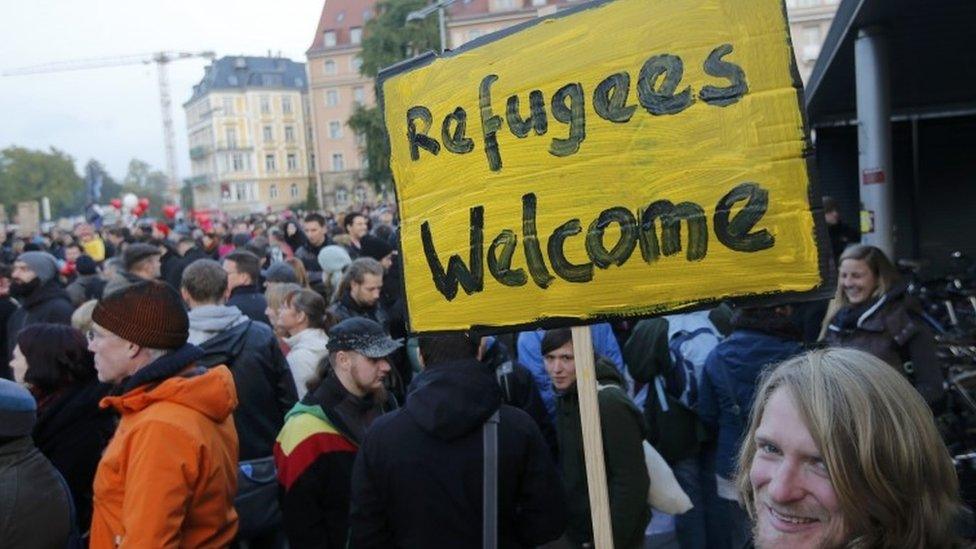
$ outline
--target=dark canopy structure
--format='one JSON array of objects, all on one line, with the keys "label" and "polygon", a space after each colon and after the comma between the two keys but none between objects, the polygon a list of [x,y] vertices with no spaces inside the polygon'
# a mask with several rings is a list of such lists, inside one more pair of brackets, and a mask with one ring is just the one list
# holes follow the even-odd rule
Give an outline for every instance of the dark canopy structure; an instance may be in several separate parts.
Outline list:
[{"label": "dark canopy structure", "polygon": [[[843,219],[856,227],[863,216],[867,222],[883,220],[876,230],[888,231],[894,256],[924,258],[930,262],[930,274],[937,275],[947,266],[950,252],[957,250],[976,256],[976,42],[976,0],[842,0],[804,94],[809,123],[814,130],[816,161],[824,194],[833,196],[841,204]],[[884,192],[890,193],[886,200],[877,198]]]}]

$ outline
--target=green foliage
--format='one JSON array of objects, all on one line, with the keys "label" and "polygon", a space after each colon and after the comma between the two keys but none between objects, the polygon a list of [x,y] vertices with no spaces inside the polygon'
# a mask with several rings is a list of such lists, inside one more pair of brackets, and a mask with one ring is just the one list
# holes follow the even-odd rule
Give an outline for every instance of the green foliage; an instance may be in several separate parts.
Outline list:
[{"label": "green foliage", "polygon": [[52,217],[56,218],[62,216],[77,215],[84,211],[84,181],[76,172],[73,159],[65,153],[52,147],[49,152],[27,149],[22,147],[12,146],[0,151],[0,201],[10,214],[16,212],[16,202],[41,199],[46,196],[50,201]]},{"label": "green foliage", "polygon": [[[376,4],[377,16],[367,22],[364,31],[361,73],[366,76],[375,77],[381,69],[425,51],[439,49],[439,33],[436,13],[420,21],[405,22],[408,12],[423,8],[427,3],[423,0],[382,0]],[[352,130],[365,136],[365,152],[368,163],[364,176],[378,191],[393,180],[389,165],[390,145],[381,110],[376,106],[369,108],[359,106],[347,122]]]},{"label": "green foliage", "polygon": [[439,49],[439,35],[437,14],[432,14],[423,20],[406,22],[406,17],[411,12],[422,8],[428,3],[423,0],[382,0],[376,4],[377,15],[365,24],[361,56],[363,61],[361,71],[363,75],[375,77],[381,69],[402,60],[426,51]]},{"label": "green foliage", "polygon": [[310,180],[307,186],[307,191],[305,203],[303,205],[306,210],[311,211],[316,211],[320,209],[319,203],[316,190],[316,184]]}]

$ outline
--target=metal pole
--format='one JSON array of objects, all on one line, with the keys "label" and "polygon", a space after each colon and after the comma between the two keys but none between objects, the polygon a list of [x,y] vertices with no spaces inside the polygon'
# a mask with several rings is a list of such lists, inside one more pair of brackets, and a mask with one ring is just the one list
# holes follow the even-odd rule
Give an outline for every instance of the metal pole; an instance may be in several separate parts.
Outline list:
[{"label": "metal pole", "polygon": [[889,51],[884,29],[877,27],[869,27],[860,30],[855,43],[856,101],[857,108],[860,182],[860,197],[869,223],[863,230],[862,242],[876,246],[894,260],[894,182],[892,177],[889,66]]},{"label": "metal pole", "polygon": [[442,53],[446,51],[447,39],[446,35],[445,12],[444,4],[439,2],[438,7],[439,30],[440,36],[440,49]]}]

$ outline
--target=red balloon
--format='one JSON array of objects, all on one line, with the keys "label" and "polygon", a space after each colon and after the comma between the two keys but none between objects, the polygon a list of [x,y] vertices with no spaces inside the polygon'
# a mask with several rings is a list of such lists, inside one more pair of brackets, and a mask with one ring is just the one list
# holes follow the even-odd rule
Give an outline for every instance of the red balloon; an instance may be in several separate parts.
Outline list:
[{"label": "red balloon", "polygon": [[140,204],[133,208],[131,212],[134,216],[139,217],[145,212],[145,210],[141,204]]},{"label": "red balloon", "polygon": [[144,211],[148,209],[150,204],[150,202],[148,198],[139,198],[138,203],[139,207]]},{"label": "red balloon", "polygon": [[174,205],[167,205],[162,208],[163,215],[168,219],[174,219],[178,211],[178,207]]},{"label": "red balloon", "polygon": [[116,209],[121,209],[122,205],[122,203],[121,199],[117,198],[113,199],[111,199],[110,204]]}]

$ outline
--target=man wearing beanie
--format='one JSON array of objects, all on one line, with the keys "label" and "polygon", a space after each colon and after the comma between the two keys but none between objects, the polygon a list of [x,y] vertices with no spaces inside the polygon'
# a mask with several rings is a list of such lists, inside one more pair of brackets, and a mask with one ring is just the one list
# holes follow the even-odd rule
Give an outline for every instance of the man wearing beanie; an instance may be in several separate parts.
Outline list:
[{"label": "man wearing beanie", "polygon": [[0,379],[0,542],[4,547],[33,548],[66,547],[72,533],[71,510],[67,486],[51,463],[35,446],[30,436],[36,420],[36,402],[28,390],[9,380]]},{"label": "man wearing beanie", "polygon": [[67,294],[60,285],[56,260],[51,254],[39,251],[23,252],[14,263],[11,275],[10,295],[18,301],[19,308],[11,315],[7,322],[7,343],[6,356],[8,360],[12,355],[18,333],[26,326],[38,323],[70,324],[71,315],[74,309]]},{"label": "man wearing beanie", "polygon": [[113,407],[121,416],[120,423],[101,460],[94,481],[94,509],[90,539],[92,547],[152,547],[161,545],[187,547],[227,547],[232,541],[239,525],[233,502],[237,488],[238,441],[232,414],[237,405],[236,389],[229,369],[222,365],[207,369],[195,365],[203,353],[199,347],[188,343],[189,320],[177,292],[161,281],[142,281],[105,296],[94,308],[88,349],[93,352],[99,380],[115,385],[114,392],[99,404],[104,408]]},{"label": "man wearing beanie", "polygon": [[87,255],[82,255],[75,261],[76,278],[67,286],[66,291],[74,307],[76,308],[86,301],[93,299],[99,299],[102,297],[106,282],[99,274],[94,259]]},{"label": "man wearing beanie", "polygon": [[162,252],[159,247],[147,243],[137,242],[126,246],[122,256],[124,270],[117,273],[107,284],[103,294],[108,295],[120,289],[143,280],[155,280],[161,276],[161,258]]}]

